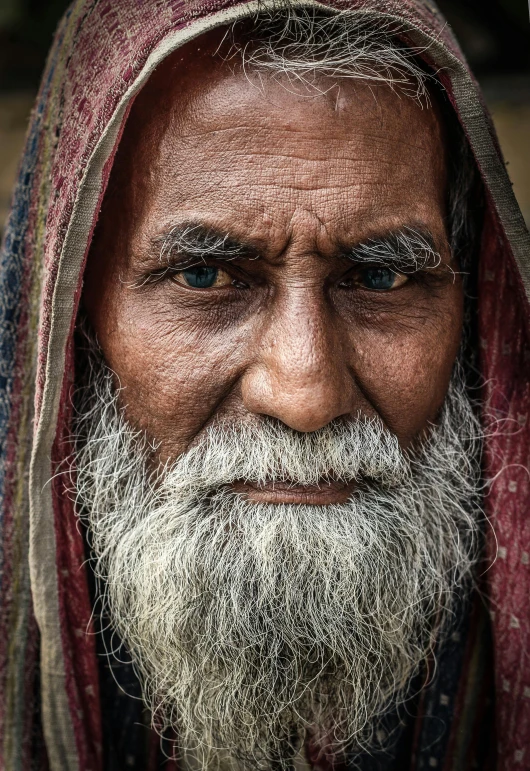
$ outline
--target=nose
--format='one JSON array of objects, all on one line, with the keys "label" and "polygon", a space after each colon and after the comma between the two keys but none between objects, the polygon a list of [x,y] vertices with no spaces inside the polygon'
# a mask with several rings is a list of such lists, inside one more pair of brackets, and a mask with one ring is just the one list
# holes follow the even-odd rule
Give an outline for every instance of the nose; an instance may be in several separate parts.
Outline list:
[{"label": "nose", "polygon": [[356,388],[348,363],[348,342],[341,333],[340,324],[326,306],[325,298],[309,297],[302,292],[272,310],[263,330],[258,345],[258,355],[242,378],[242,396],[245,407],[251,412],[276,418],[298,432],[310,432],[318,430],[334,419],[352,412]]}]

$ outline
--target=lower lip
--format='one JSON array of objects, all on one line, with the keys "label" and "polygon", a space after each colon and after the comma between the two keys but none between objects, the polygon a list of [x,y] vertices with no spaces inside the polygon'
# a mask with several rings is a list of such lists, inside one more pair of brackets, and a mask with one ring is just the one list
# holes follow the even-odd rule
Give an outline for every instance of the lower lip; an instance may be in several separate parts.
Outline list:
[{"label": "lower lip", "polygon": [[345,484],[324,482],[319,485],[296,485],[283,482],[256,485],[246,482],[235,482],[230,486],[234,491],[245,496],[250,501],[260,503],[322,505],[346,502],[351,496],[354,488],[353,484]]}]

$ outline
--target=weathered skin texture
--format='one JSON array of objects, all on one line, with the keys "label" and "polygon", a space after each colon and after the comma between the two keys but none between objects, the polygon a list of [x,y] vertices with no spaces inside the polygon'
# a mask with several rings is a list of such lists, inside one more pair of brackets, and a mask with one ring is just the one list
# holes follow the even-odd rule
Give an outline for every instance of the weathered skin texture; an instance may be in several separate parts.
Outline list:
[{"label": "weathered skin texture", "polygon": [[[236,67],[211,57],[217,43],[215,34],[176,53],[160,67],[135,102],[119,150],[89,261],[83,302],[108,362],[119,378],[128,418],[160,443],[160,458],[174,457],[187,448],[210,421],[224,417],[244,421],[255,415],[270,415],[302,433],[317,430],[338,416],[379,415],[405,447],[436,417],[444,398],[461,336],[463,293],[460,277],[453,274],[445,224],[445,157],[443,133],[436,107],[426,109],[387,88],[344,82],[319,96],[293,93],[284,83],[267,82],[264,88]],[[160,267],[159,256],[151,241],[175,224],[192,221],[220,230],[249,245],[259,257],[219,264],[222,287],[206,289],[189,288],[170,275],[155,283],[145,279]],[[430,230],[443,259],[435,283],[410,280],[389,291],[373,291],[356,283],[356,268],[343,254],[346,248],[407,226]],[[335,500],[326,489],[314,502]],[[307,502],[307,491],[300,490],[300,500]],[[281,500],[281,491],[275,492],[270,499]]]}]

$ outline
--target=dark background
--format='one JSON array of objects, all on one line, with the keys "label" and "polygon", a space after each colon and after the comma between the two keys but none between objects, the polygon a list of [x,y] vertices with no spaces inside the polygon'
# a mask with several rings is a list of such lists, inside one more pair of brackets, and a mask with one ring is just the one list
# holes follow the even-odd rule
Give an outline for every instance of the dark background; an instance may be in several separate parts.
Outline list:
[{"label": "dark background", "polygon": [[[499,134],[516,194],[528,223],[530,224],[530,14],[528,0],[438,0],[438,5],[452,26],[482,86]],[[0,234],[9,206],[11,191],[22,149],[28,117],[57,23],[69,3],[65,0],[0,0]]]}]

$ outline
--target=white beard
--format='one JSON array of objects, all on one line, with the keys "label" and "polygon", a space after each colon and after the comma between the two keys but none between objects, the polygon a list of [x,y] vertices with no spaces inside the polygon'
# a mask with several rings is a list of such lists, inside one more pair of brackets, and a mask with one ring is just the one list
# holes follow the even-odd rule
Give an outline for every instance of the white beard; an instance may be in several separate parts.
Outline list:
[{"label": "white beard", "polygon": [[[145,700],[161,723],[175,728],[182,747],[195,753],[202,768],[224,766],[226,758],[241,768],[263,768],[282,755],[293,736],[300,742],[310,733],[317,744],[333,746],[334,751],[371,746],[381,713],[404,698],[409,683],[447,624],[455,590],[469,576],[476,552],[480,433],[463,386],[454,377],[440,421],[414,457],[402,452],[395,437],[377,421],[335,422],[312,434],[298,434],[279,423],[263,419],[249,425],[219,425],[203,432],[196,445],[155,477],[146,470],[150,449],[147,440],[125,422],[107,369],[99,363],[85,394],[77,425],[77,507],[86,517],[103,599],[113,627],[126,644],[141,678]],[[274,480],[311,484],[327,477],[359,483],[348,502],[321,506],[253,503],[227,486],[235,480],[258,482]]]}]

